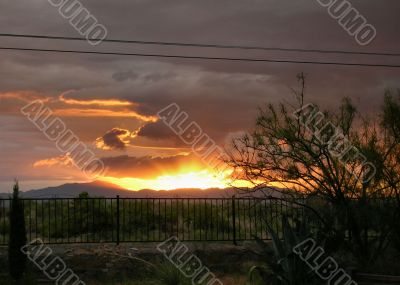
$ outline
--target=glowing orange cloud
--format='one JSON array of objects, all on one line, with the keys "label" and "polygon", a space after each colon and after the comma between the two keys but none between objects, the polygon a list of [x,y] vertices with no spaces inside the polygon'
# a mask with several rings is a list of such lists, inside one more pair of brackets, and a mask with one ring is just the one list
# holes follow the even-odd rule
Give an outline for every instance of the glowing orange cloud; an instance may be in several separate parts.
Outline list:
[{"label": "glowing orange cloud", "polygon": [[74,108],[72,109],[59,109],[54,111],[54,114],[58,116],[71,117],[130,117],[138,119],[145,122],[156,122],[159,118],[155,116],[148,116],[142,115],[134,111],[126,110],[119,111],[115,111],[103,109],[78,109]]},{"label": "glowing orange cloud", "polygon": [[67,154],[65,155],[61,155],[57,157],[46,159],[41,160],[37,161],[32,165],[35,167],[48,167],[60,165],[61,166],[69,166],[73,165],[73,161],[71,157]]},{"label": "glowing orange cloud", "polygon": [[105,106],[132,106],[137,104],[128,101],[124,101],[115,99],[104,100],[98,99],[89,100],[85,100],[69,99],[64,97],[65,92],[64,94],[59,95],[59,101],[69,105],[77,105],[88,106],[92,105]]},{"label": "glowing orange cloud", "polygon": [[30,102],[37,99],[40,99],[46,102],[50,99],[38,93],[29,91],[17,91],[15,92],[10,92],[0,93],[0,99],[17,99],[26,102]]}]

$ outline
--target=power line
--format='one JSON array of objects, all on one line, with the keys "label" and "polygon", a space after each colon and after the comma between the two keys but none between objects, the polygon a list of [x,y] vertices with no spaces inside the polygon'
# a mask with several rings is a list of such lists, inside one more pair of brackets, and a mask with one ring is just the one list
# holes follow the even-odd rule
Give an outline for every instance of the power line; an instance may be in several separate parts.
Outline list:
[{"label": "power line", "polygon": [[[400,56],[400,53],[378,52],[362,52],[343,50],[310,49],[292,48],[271,47],[251,46],[235,45],[213,44],[201,44],[197,43],[177,42],[150,41],[134,40],[110,39],[104,39],[103,42],[117,43],[150,45],[173,46],[193,47],[208,48],[231,49],[253,50],[274,51],[294,52],[309,53],[334,54],[359,55],[380,56]],[[0,33],[0,37],[29,38],[44,39],[59,40],[82,41],[93,40],[97,41],[99,39],[93,38],[72,37],[58,36],[35,35],[27,34],[20,34]]]},{"label": "power line", "polygon": [[83,54],[106,55],[128,56],[145,57],[171,58],[184,59],[212,60],[227,61],[259,62],[278,63],[308,64],[321,65],[353,66],[366,67],[379,67],[396,68],[400,68],[400,65],[384,64],[353,63],[341,62],[313,61],[280,60],[273,59],[245,58],[223,57],[192,56],[178,55],[154,54],[133,53],[111,52],[90,51],[72,50],[49,49],[27,48],[5,47],[0,47],[0,50],[30,51],[37,52],[62,53]]}]

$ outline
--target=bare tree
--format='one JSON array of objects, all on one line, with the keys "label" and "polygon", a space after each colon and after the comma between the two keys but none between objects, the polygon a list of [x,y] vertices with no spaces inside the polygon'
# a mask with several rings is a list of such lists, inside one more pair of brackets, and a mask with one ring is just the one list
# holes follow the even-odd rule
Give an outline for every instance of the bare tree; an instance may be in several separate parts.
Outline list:
[{"label": "bare tree", "polygon": [[393,92],[388,91],[385,95],[385,99],[381,117],[381,125],[384,131],[383,138],[385,144],[390,150],[384,158],[382,159],[383,169],[382,175],[387,189],[388,196],[393,197],[396,203],[396,207],[395,216],[393,220],[392,226],[394,230],[393,239],[396,247],[400,251],[400,189],[400,117],[400,90],[394,96]]},{"label": "bare tree", "polygon": [[[361,261],[370,262],[387,246],[390,229],[387,222],[371,221],[371,210],[377,198],[387,197],[389,193],[388,177],[394,178],[393,172],[399,173],[397,168],[393,168],[394,158],[398,149],[398,137],[392,135],[387,139],[388,125],[362,116],[348,98],[343,99],[340,107],[336,111],[324,110],[313,104],[306,104],[304,100],[306,87],[304,74],[299,74],[300,91],[293,90],[296,98],[296,104],[282,103],[275,105],[271,104],[261,109],[253,133],[234,139],[229,163],[235,170],[236,177],[253,182],[256,190],[272,189],[286,194],[290,193],[298,196],[317,197],[333,207],[335,217],[344,220],[338,226],[322,217],[324,225],[334,232],[344,237],[344,233],[348,232],[351,238],[349,247]],[[372,223],[379,228],[379,234],[373,242],[369,236]],[[390,191],[397,189],[398,181],[396,177]],[[398,119],[399,113],[386,111],[388,117],[394,115]],[[383,214],[378,216],[383,218]]]}]

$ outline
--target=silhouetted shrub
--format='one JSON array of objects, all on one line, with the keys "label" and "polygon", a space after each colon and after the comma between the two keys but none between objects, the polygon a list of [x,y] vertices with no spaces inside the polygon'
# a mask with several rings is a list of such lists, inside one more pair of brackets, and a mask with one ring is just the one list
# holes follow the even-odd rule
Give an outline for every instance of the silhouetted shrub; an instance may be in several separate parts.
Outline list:
[{"label": "silhouetted shrub", "polygon": [[27,257],[21,250],[22,247],[26,245],[27,242],[25,225],[24,208],[22,203],[19,197],[19,189],[18,182],[16,182],[13,189],[13,195],[11,204],[10,215],[10,233],[8,253],[9,259],[9,272],[11,277],[15,280],[20,280],[25,272],[26,266]]}]

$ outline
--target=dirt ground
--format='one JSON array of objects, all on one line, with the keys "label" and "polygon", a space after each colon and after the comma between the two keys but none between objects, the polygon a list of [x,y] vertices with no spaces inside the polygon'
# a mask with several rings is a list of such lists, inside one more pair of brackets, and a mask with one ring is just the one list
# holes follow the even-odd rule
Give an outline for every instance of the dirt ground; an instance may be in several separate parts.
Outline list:
[{"label": "dirt ground", "polygon": [[[151,282],[157,279],[157,266],[169,263],[166,259],[157,249],[157,243],[144,243],[136,244],[123,244],[119,245],[111,244],[85,244],[63,245],[49,245],[55,256],[59,256],[74,273],[78,275],[80,279],[89,285],[93,284],[158,284]],[[234,284],[245,284],[247,273],[251,267],[259,262],[257,255],[252,252],[256,248],[254,244],[250,243],[246,243],[238,246],[226,243],[184,243],[188,246],[190,253],[198,257],[205,266],[219,278],[225,285]],[[7,248],[0,248],[0,260],[1,264],[0,274],[0,278],[6,274],[6,270]],[[40,279],[46,282],[46,277],[30,262],[30,270],[33,279]],[[34,282],[31,284],[38,284]]]}]

